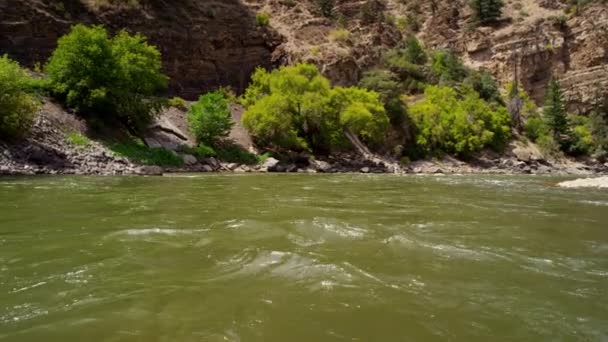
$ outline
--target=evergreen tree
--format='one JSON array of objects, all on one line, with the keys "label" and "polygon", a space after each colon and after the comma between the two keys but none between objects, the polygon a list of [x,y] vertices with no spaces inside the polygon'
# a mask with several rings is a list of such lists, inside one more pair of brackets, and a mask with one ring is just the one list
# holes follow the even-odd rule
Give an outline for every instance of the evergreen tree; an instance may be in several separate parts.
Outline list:
[{"label": "evergreen tree", "polygon": [[568,131],[568,120],[563,98],[563,94],[559,85],[556,79],[552,78],[548,85],[545,105],[543,112],[546,119],[547,123],[553,134],[554,139],[559,142],[563,142],[562,136],[567,135]]},{"label": "evergreen tree", "polygon": [[502,8],[504,4],[502,0],[471,0],[470,5],[474,11],[476,20],[481,24],[486,24],[491,23],[499,19],[502,13]]}]

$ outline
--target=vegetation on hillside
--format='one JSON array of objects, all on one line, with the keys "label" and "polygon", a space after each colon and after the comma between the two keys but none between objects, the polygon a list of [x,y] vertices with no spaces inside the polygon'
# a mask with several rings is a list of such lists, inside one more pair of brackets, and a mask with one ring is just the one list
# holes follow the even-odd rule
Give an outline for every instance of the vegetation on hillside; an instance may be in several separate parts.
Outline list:
[{"label": "vegetation on hillside", "polygon": [[38,101],[31,95],[25,92],[30,79],[26,72],[15,62],[11,60],[6,56],[0,56],[0,141],[4,138],[14,138],[26,134],[32,125],[35,114],[39,108]]},{"label": "vegetation on hillside", "polygon": [[315,66],[307,64],[284,67],[270,72],[259,68],[253,75],[251,84],[244,94],[242,102],[247,109],[243,116],[243,124],[256,139],[258,143],[264,146],[275,146],[283,149],[310,150],[316,152],[327,152],[345,145],[343,130],[349,130],[371,144],[382,140],[388,121],[384,108],[376,92],[352,87],[348,88],[336,87],[332,88],[328,80],[322,76]]},{"label": "vegetation on hillside", "polygon": [[228,102],[223,93],[217,91],[202,95],[197,102],[193,104],[188,113],[187,117],[191,132],[195,135],[197,142],[211,146],[216,144],[220,138],[225,138],[229,134],[233,124],[229,107]]},{"label": "vegetation on hillside", "polygon": [[59,39],[57,47],[46,66],[52,92],[70,107],[87,117],[93,117],[105,122],[120,122],[135,130],[144,128],[151,120],[153,116],[161,107],[164,101],[154,96],[160,90],[166,88],[167,78],[161,72],[161,55],[155,47],[148,44],[142,35],[131,35],[124,30],[111,38],[102,26],[88,27],[80,24],[74,26],[68,34]]}]

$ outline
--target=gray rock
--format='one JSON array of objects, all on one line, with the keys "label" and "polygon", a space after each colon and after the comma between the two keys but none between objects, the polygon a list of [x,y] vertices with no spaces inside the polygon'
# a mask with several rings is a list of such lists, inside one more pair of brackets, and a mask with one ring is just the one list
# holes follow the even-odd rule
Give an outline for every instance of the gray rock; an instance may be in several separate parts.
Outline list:
[{"label": "gray rock", "polygon": [[288,173],[296,172],[297,170],[297,166],[295,164],[291,164],[287,166],[286,167],[285,172],[290,172]]},{"label": "gray rock", "polygon": [[240,165],[236,163],[229,163],[225,165],[226,168],[230,170],[234,170],[238,168],[239,168]]},{"label": "gray rock", "polygon": [[322,172],[327,172],[331,169],[332,165],[327,162],[319,160],[314,160],[312,163],[312,164],[316,169],[317,171]]},{"label": "gray rock", "polygon": [[209,157],[211,158],[206,158],[204,161],[206,164],[212,168],[212,170],[217,170],[221,168],[221,165],[218,160],[213,157]]},{"label": "gray rock", "polygon": [[204,172],[212,172],[215,170],[209,165],[202,165],[201,171]]},{"label": "gray rock", "polygon": [[140,175],[153,176],[162,176],[164,171],[162,167],[154,165],[145,165],[147,166],[142,166],[137,169],[136,168],[136,173]]},{"label": "gray rock", "polygon": [[197,163],[198,161],[196,157],[192,155],[188,154],[185,154],[181,156],[183,160],[186,165],[193,165]]},{"label": "gray rock", "polygon": [[364,167],[360,169],[360,172],[363,173],[368,173],[370,172],[370,168],[368,167]]},{"label": "gray rock", "polygon": [[260,169],[260,171],[264,172],[265,171],[272,171],[276,170],[277,165],[279,164],[279,160],[276,159],[272,157],[269,157],[269,158],[265,160]]}]

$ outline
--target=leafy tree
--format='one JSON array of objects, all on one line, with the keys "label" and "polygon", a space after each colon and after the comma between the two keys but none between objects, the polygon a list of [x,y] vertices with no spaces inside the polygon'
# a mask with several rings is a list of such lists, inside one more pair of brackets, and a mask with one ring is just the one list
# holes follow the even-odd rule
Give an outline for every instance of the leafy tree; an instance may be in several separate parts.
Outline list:
[{"label": "leafy tree", "polygon": [[401,99],[402,91],[396,75],[390,71],[386,70],[374,70],[365,73],[359,83],[359,87],[375,91],[380,95],[380,98],[392,123],[396,125],[400,125],[405,121],[407,114],[405,105]]},{"label": "leafy tree", "polygon": [[138,34],[133,36],[124,31],[111,38],[102,26],[89,27],[79,24],[72,27],[71,32],[59,39],[57,48],[53,53],[46,67],[53,92],[65,100],[67,105],[84,114],[93,114],[103,120],[118,120],[135,129],[141,128],[151,120],[154,113],[160,109],[162,102],[153,96],[157,91],[166,87],[167,79],[161,72],[161,56],[157,49],[147,43],[145,38]]},{"label": "leafy tree", "polygon": [[543,113],[554,139],[563,147],[568,143],[566,138],[569,132],[569,127],[567,115],[562,92],[558,82],[555,78],[552,78],[548,85],[546,99]]},{"label": "leafy tree", "polygon": [[252,78],[252,82],[244,95],[243,103],[248,107],[243,117],[243,123],[260,144],[277,146],[288,149],[311,149],[317,152],[324,152],[343,144],[344,138],[342,133],[344,129],[349,129],[368,141],[376,141],[375,133],[383,126],[383,119],[388,122],[384,109],[377,93],[355,88],[338,88],[332,89],[327,79],[321,75],[315,66],[307,64],[294,65],[269,72],[259,69]]},{"label": "leafy tree", "polygon": [[39,107],[35,98],[23,91],[29,80],[29,78],[25,71],[15,62],[9,59],[6,55],[0,57],[0,140],[4,138],[13,138],[25,134],[32,126],[35,114]]},{"label": "leafy tree", "polygon": [[467,75],[467,70],[458,58],[451,51],[439,50],[432,53],[432,63],[431,68],[433,73],[441,83],[446,83],[448,84],[462,81]]},{"label": "leafy tree", "polygon": [[478,93],[482,99],[490,102],[494,102],[503,103],[503,101],[494,77],[489,73],[485,71],[471,71],[468,76],[464,79],[463,84],[470,87]]},{"label": "leafy tree", "polygon": [[501,0],[471,0],[470,5],[473,10],[476,21],[483,25],[488,24],[494,22],[499,19],[502,14],[502,7],[504,6],[504,2]]},{"label": "leafy tree", "polygon": [[207,145],[213,145],[221,138],[225,137],[229,134],[233,124],[228,102],[223,94],[219,92],[212,92],[201,96],[197,102],[193,104],[188,113],[188,122],[191,130],[195,135],[198,142]]},{"label": "leafy tree", "polygon": [[417,129],[416,141],[419,148],[427,153],[440,151],[448,153],[454,153],[461,156],[466,156],[487,146],[499,148],[506,142],[510,134],[509,121],[509,115],[503,106],[489,104],[480,98],[476,92],[468,90],[460,99],[454,89],[448,87],[430,86],[426,88],[424,100],[416,103],[410,107],[410,116]]}]

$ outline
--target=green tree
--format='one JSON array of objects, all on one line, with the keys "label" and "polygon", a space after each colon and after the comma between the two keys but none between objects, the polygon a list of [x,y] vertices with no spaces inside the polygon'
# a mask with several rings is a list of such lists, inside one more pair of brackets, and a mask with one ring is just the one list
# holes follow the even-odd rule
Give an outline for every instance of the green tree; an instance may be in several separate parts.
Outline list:
[{"label": "green tree", "polygon": [[402,91],[396,75],[390,71],[386,70],[373,70],[365,73],[359,83],[359,87],[375,91],[380,95],[380,98],[392,123],[396,125],[403,124],[406,119],[407,111],[404,103],[401,99]]},{"label": "green tree", "polygon": [[308,149],[317,152],[325,152],[342,145],[344,141],[343,130],[349,129],[367,141],[376,141],[375,132],[382,126],[383,118],[388,122],[384,109],[377,93],[355,88],[338,88],[332,89],[327,79],[323,77],[315,66],[307,64],[284,67],[268,72],[260,69],[253,75],[251,84],[245,93],[242,102],[248,108],[243,116],[243,124],[261,145],[272,145],[288,149]]},{"label": "green tree", "polygon": [[567,143],[567,138],[569,131],[569,125],[562,92],[559,84],[555,78],[552,78],[548,84],[545,105],[544,104],[543,114],[547,121],[547,124],[551,131],[555,141],[559,142],[562,147],[565,147]]},{"label": "green tree", "polygon": [[474,15],[477,22],[483,25],[488,24],[494,22],[500,18],[502,14],[502,9],[505,3],[501,0],[471,0],[470,5],[474,12]]},{"label": "green tree", "polygon": [[448,84],[460,82],[467,76],[467,70],[459,59],[451,51],[439,50],[432,53],[432,62],[431,69],[435,77],[442,83]]},{"label": "green tree", "polygon": [[133,36],[122,30],[116,37],[110,37],[102,26],[89,27],[78,24],[66,35],[59,39],[57,48],[53,53],[46,67],[53,92],[65,101],[67,105],[84,115],[93,114],[103,120],[111,121],[118,120],[134,129],[142,128],[150,121],[155,113],[160,109],[162,102],[152,95],[166,87],[167,79],[161,72],[161,56],[157,49],[147,43],[145,38],[138,34]]},{"label": "green tree", "polygon": [[425,98],[411,106],[409,112],[412,120],[416,127],[418,133],[416,139],[418,147],[427,153],[441,151],[447,153],[454,153],[461,156],[466,156],[487,146],[499,148],[506,142],[510,135],[509,114],[503,106],[490,104],[481,99],[477,93],[469,90],[460,98],[454,89],[449,87],[429,86],[425,91]]},{"label": "green tree", "polygon": [[24,91],[29,79],[28,75],[17,63],[9,59],[7,55],[0,56],[0,141],[4,138],[14,138],[25,134],[29,130],[33,123],[34,117],[39,107],[38,103],[35,98]]},{"label": "green tree", "polygon": [[229,134],[233,124],[228,102],[223,94],[219,92],[211,92],[201,96],[197,102],[193,104],[188,113],[187,117],[191,132],[194,134],[198,142],[207,145],[215,145],[219,139],[226,137]]}]

